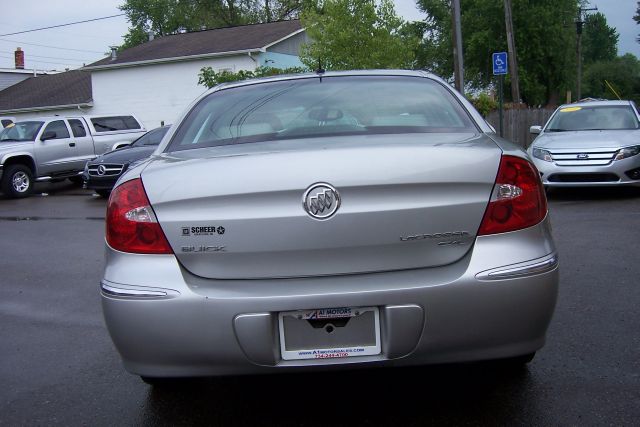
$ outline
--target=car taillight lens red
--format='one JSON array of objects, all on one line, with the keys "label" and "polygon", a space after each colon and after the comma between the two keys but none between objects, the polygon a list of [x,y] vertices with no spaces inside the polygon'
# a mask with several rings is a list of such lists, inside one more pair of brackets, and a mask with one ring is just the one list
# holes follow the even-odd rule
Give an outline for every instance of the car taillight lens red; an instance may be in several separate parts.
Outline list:
[{"label": "car taillight lens red", "polygon": [[536,168],[527,160],[513,156],[503,156],[499,168],[491,199],[484,216],[479,230],[478,235],[486,235],[514,231],[532,226],[542,221],[547,213],[547,204],[543,186]]},{"label": "car taillight lens red", "polygon": [[113,249],[124,252],[147,254],[169,254],[173,253],[169,244],[156,218],[140,179],[134,179],[115,188],[111,194],[107,207],[106,224],[106,241]]}]

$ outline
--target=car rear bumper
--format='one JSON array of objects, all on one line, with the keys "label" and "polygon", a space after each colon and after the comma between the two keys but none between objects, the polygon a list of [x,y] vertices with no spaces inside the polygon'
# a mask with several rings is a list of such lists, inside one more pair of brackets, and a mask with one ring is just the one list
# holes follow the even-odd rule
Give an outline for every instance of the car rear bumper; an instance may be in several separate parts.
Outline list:
[{"label": "car rear bumper", "polygon": [[[412,365],[503,358],[530,353],[542,347],[555,305],[558,287],[557,259],[547,220],[536,226],[521,231],[477,238],[473,247],[464,258],[453,264],[441,267],[380,273],[292,279],[238,280],[215,280],[198,278],[183,270],[172,255],[127,255],[107,247],[107,266],[102,284],[102,302],[106,325],[128,371],[145,376],[191,376],[278,372],[329,368],[355,364],[376,365]],[[360,307],[378,307],[380,312],[381,353],[377,355],[335,359],[283,360],[280,355],[278,313],[284,311],[345,306]]]}]

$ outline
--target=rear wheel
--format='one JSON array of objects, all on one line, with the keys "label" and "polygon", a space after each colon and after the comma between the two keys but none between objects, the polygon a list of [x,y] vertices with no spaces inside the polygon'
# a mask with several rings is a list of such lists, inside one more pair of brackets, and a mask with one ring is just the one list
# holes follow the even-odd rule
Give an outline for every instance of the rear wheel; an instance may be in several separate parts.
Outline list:
[{"label": "rear wheel", "polygon": [[109,190],[99,189],[101,190],[95,190],[96,193],[103,198],[109,198],[111,191]]},{"label": "rear wheel", "polygon": [[2,190],[7,197],[14,198],[21,198],[29,196],[33,188],[33,174],[31,170],[28,166],[21,164],[14,164],[7,167],[4,172],[1,185]]}]

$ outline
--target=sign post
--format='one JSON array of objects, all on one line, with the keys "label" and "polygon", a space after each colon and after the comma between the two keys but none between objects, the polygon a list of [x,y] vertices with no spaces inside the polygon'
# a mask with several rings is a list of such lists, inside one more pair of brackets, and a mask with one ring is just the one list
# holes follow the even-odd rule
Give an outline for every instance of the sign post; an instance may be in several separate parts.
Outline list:
[{"label": "sign post", "polygon": [[508,60],[506,52],[497,52],[492,54],[493,74],[499,76],[498,88],[499,104],[499,133],[500,137],[503,137],[503,93],[504,75],[508,74]]}]

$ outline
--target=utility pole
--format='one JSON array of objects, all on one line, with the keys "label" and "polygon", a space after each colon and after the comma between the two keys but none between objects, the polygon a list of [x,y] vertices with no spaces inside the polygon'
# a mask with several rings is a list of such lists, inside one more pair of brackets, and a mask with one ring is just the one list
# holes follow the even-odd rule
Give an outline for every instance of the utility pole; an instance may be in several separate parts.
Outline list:
[{"label": "utility pole", "polygon": [[453,37],[454,71],[455,87],[460,93],[464,94],[464,67],[462,45],[461,18],[460,0],[452,0],[452,17],[453,29],[452,33]]},{"label": "utility pole", "polygon": [[521,102],[519,86],[519,79],[517,62],[515,41],[513,27],[512,13],[511,0],[504,0],[505,16],[507,37],[508,53],[509,65],[511,76],[511,87],[512,99],[514,103],[519,103]]},{"label": "utility pole", "polygon": [[576,50],[577,54],[577,84],[576,99],[578,102],[581,98],[581,91],[582,69],[582,43],[581,43],[584,21],[584,16],[585,12],[590,11],[598,11],[597,7],[592,8],[588,8],[578,7],[578,16],[576,22],[577,42],[577,46]]}]

